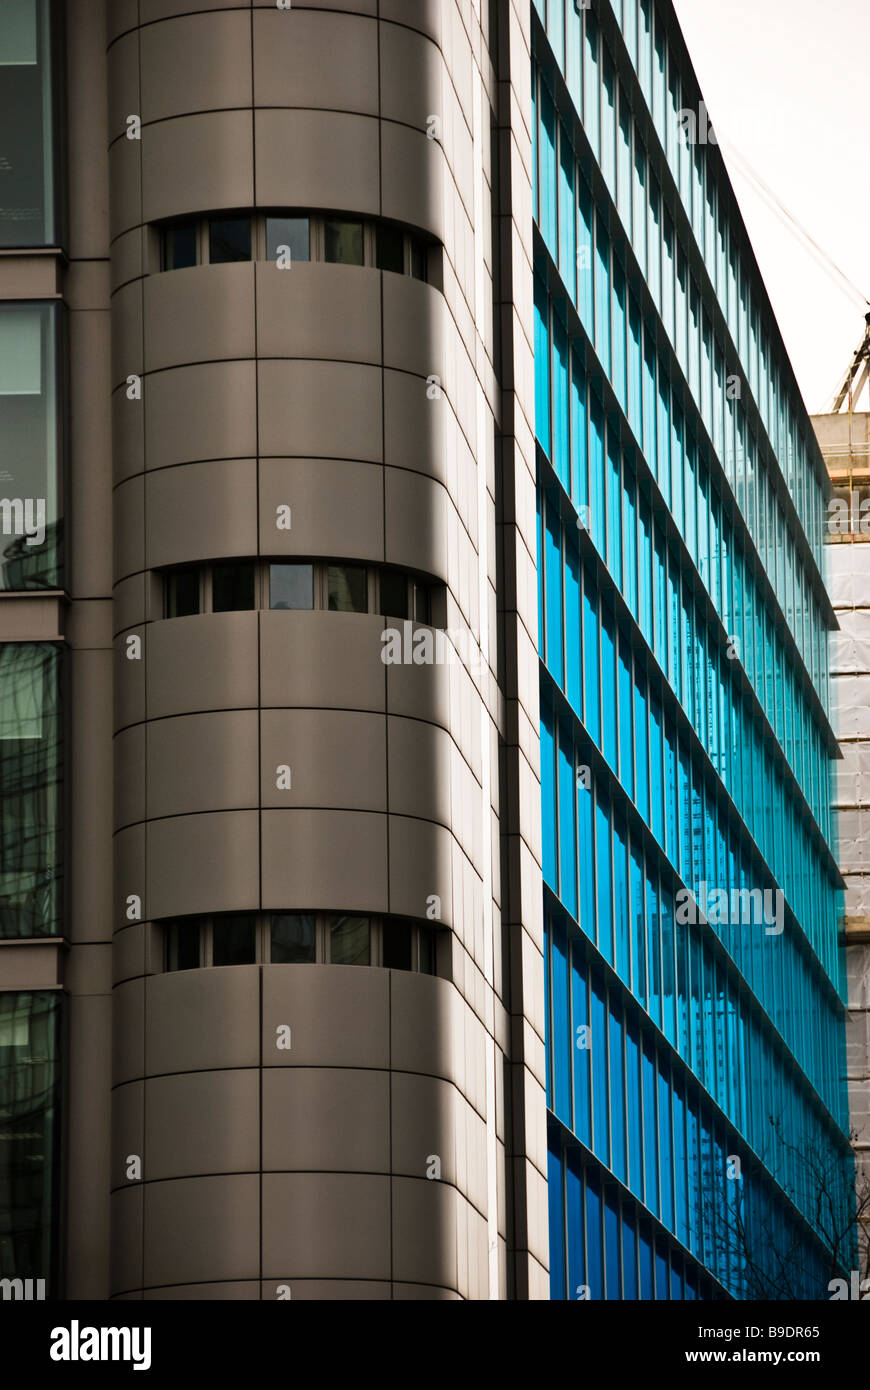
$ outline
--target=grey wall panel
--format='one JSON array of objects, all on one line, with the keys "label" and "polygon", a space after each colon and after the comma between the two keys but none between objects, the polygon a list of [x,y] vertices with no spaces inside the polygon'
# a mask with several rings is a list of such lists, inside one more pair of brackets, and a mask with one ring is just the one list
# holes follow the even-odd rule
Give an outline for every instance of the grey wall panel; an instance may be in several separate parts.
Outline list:
[{"label": "grey wall panel", "polygon": [[168,973],[151,977],[147,983],[147,1061],[149,1076],[214,1069],[255,1068],[259,1065],[259,983],[257,966],[239,966]]},{"label": "grey wall panel", "polygon": [[255,349],[254,263],[235,263],[199,266],[148,276],[144,282],[144,311],[146,367],[149,372],[191,363],[253,357]]},{"label": "grey wall panel", "polygon": [[424,228],[443,243],[447,243],[447,220],[444,204],[444,186],[446,175],[443,150],[437,140],[429,140],[424,130],[418,131],[390,122],[381,122],[381,153],[382,215]]},{"label": "grey wall panel", "polygon": [[[401,370],[387,370],[384,374],[385,462],[392,466],[413,469],[445,482],[448,475],[448,449],[456,432],[449,403],[445,395],[430,397],[426,380]],[[427,372],[426,377],[437,373]]]},{"label": "grey wall panel", "polygon": [[[377,616],[322,612],[275,612],[260,613],[261,642],[260,647],[261,698],[263,707],[354,708],[360,710],[383,711],[385,697],[385,668],[381,660],[383,619]],[[309,659],[312,652],[318,653],[316,661]]]},{"label": "grey wall panel", "polygon": [[131,921],[143,919],[144,909],[138,918],[129,915],[127,900],[133,894],[144,900],[145,868],[145,834],[144,825],[138,825],[118,832],[114,838],[114,874],[112,922],[114,930],[119,930]]},{"label": "grey wall panel", "polygon": [[150,1181],[209,1173],[258,1172],[260,1110],[258,1069],[250,1068],[155,1077],[145,1082],[148,1125],[145,1177]]},{"label": "grey wall panel", "polygon": [[381,329],[381,284],[394,280],[404,283],[404,276],[376,274],[371,268],[312,262],[294,262],[289,269],[279,269],[275,264],[260,262],[256,267],[257,289],[257,353],[262,358],[274,357],[324,359],[380,364],[382,352]]},{"label": "grey wall panel", "polygon": [[387,911],[387,817],[376,813],[327,810],[267,810],[262,813],[262,900],[264,908],[278,910],[287,906],[377,913]]},{"label": "grey wall panel", "polygon": [[146,533],[146,562],[149,567],[159,567],[206,559],[257,555],[256,463],[254,459],[222,459],[203,463],[189,464],[148,472],[145,482]]},{"label": "grey wall panel", "polygon": [[141,652],[145,650],[146,628],[138,628],[116,639],[114,647],[114,692],[115,726],[120,728],[142,720],[145,715],[145,681],[144,658],[129,659],[127,653],[136,651],[129,639],[138,637],[141,642]]},{"label": "grey wall panel", "polygon": [[335,1279],[341,1278],[385,1280],[390,1278],[390,1180],[386,1175],[309,1173],[305,1174],[263,1174],[263,1206],[270,1216],[263,1229],[263,1279],[304,1277]]},{"label": "grey wall panel", "polygon": [[438,896],[440,907],[433,919],[448,925],[454,922],[453,881],[450,832],[443,827],[429,822],[396,815],[389,815],[389,853],[390,857],[389,912],[416,917],[426,916],[432,898]]},{"label": "grey wall panel", "polygon": [[149,222],[193,212],[250,207],[254,204],[252,154],[253,116],[251,111],[219,111],[183,117],[144,127],[142,133],[143,217]]},{"label": "grey wall panel", "polygon": [[259,1276],[259,1179],[253,1174],[198,1177],[147,1184],[145,1188],[144,1263],[146,1286],[218,1280],[253,1280]]},{"label": "grey wall panel", "polygon": [[[132,29],[117,39],[110,49],[108,66],[108,100],[107,109],[109,139],[114,140],[120,137],[126,138],[127,116],[141,114],[141,102],[139,78],[139,31]],[[109,3],[105,8],[111,12],[115,7]]]},{"label": "grey wall panel", "polygon": [[456,1289],[458,1284],[457,1248],[459,1236],[459,1209],[464,1200],[452,1186],[422,1177],[416,1179],[395,1177],[391,1181],[393,1273],[396,1280],[441,1285]]},{"label": "grey wall panel", "polygon": [[114,237],[142,223],[142,196],[141,189],[142,165],[141,142],[121,137],[112,144],[109,150],[110,235]]},{"label": "grey wall panel", "polygon": [[136,27],[139,20],[139,9],[138,0],[112,0],[112,3],[106,5],[107,36],[110,41],[115,39],[127,31]]},{"label": "grey wall panel", "polygon": [[[260,554],[274,556],[314,556],[383,561],[383,471],[380,465],[339,459],[301,459],[261,459],[259,467],[260,519]],[[278,507],[291,507],[291,528],[277,528]]]},{"label": "grey wall panel", "polygon": [[267,1068],[263,1075],[263,1171],[388,1173],[390,1169],[390,1113],[389,1074],[383,1071],[308,1067]]},{"label": "grey wall panel", "polygon": [[[262,1055],[264,1067],[321,1067],[385,1069],[390,1065],[389,992],[393,972],[337,965],[273,965],[263,969],[263,1022]],[[291,1049],[277,1048],[277,1028],[287,1025],[291,1030]]]},{"label": "grey wall panel", "polygon": [[458,997],[453,986],[446,979],[409,973],[393,972],[391,976],[390,1017],[390,1057],[393,1070],[434,1075],[451,1081],[455,1073],[454,1058],[455,1054],[454,1015]]},{"label": "grey wall panel", "polygon": [[[392,1296],[392,1287],[387,1281],[319,1280],[293,1279],[290,1286],[292,1301],[389,1301]],[[261,1284],[261,1299],[271,1301],[279,1297],[279,1289],[282,1297],[287,1297],[283,1291],[288,1285],[274,1279]]]},{"label": "grey wall panel", "polygon": [[307,11],[300,7],[288,25],[287,16],[274,5],[268,10],[259,10],[254,17],[255,104],[260,107],[323,108],[333,112],[344,111],[376,116],[378,112],[378,37],[376,21],[361,15]]},{"label": "grey wall panel", "polygon": [[[446,663],[436,664],[416,664],[412,661],[387,665],[387,706],[390,714],[430,721],[450,731],[452,722],[451,709],[451,682],[455,680],[452,667]],[[412,640],[411,655],[414,649]]]},{"label": "grey wall panel", "polygon": [[142,1280],[143,1239],[144,1229],[144,1190],[141,1184],[112,1192],[110,1199],[111,1224],[110,1251],[110,1286],[113,1293],[140,1289]]},{"label": "grey wall panel", "polygon": [[141,723],[124,729],[116,735],[114,751],[114,813],[115,827],[120,828],[143,820],[145,815],[145,727]]},{"label": "grey wall panel", "polygon": [[[306,0],[306,9],[319,11],[354,12],[364,15],[375,15],[377,11],[378,0]],[[274,0],[252,0],[253,8],[271,8]]]},{"label": "grey wall panel", "polygon": [[218,911],[244,911],[257,907],[259,892],[259,841],[256,811],[229,811],[220,813],[180,816],[147,823],[147,896],[149,914],[153,919]]},{"label": "grey wall panel", "polygon": [[[414,28],[408,27],[404,10],[398,24],[382,23],[380,35],[380,86],[382,119],[397,122],[426,131],[429,116],[436,113],[443,121],[445,72],[442,55],[437,45]],[[413,16],[414,4],[405,8]]]},{"label": "grey wall panel", "polygon": [[410,567],[418,567],[447,579],[449,574],[448,527],[448,494],[442,485],[421,474],[396,468],[385,470],[385,555],[389,563]]},{"label": "grey wall panel", "polygon": [[145,1000],[143,979],[123,983],[113,990],[113,1038],[112,1042],[113,1064],[112,1070],[113,1086],[142,1077],[144,1070],[144,1018]]},{"label": "grey wall panel", "polygon": [[282,457],[290,455],[333,458],[353,458],[382,462],[382,428],[381,373],[376,367],[338,362],[265,360],[258,363],[258,397],[260,454]]},{"label": "grey wall panel", "polygon": [[161,468],[180,463],[226,458],[255,457],[257,449],[256,390],[256,367],[253,360],[202,363],[154,373],[147,380],[144,401],[144,411],[147,428],[147,467]]},{"label": "grey wall panel", "polygon": [[[255,117],[256,203],[261,206],[341,209],[375,216],[380,212],[378,160],[379,121],[368,116],[329,111],[260,109]],[[226,202],[214,206],[245,206]]]},{"label": "grey wall panel", "polygon": [[146,679],[149,718],[155,719],[169,715],[214,709],[256,707],[258,702],[257,658],[258,650],[258,615],[253,612],[228,612],[153,623],[148,630],[148,657]]},{"label": "grey wall panel", "polygon": [[222,1283],[206,1283],[164,1286],[145,1290],[143,1297],[145,1301],[260,1301],[260,1281],[227,1281]]},{"label": "grey wall panel", "polygon": [[[140,1080],[115,1087],[112,1093],[112,1127],[110,1165],[112,1187],[122,1189],[136,1184],[137,1180],[127,1177],[129,1161],[136,1158],[143,1159],[145,1144],[144,1113],[145,1083]],[[145,1177],[144,1168],[140,1167],[140,1171]]]},{"label": "grey wall panel", "polygon": [[114,577],[118,579],[144,568],[144,481],[140,476],[121,482],[114,492],[114,533],[116,540],[114,563],[115,567]]},{"label": "grey wall panel", "polygon": [[[386,812],[386,732],[384,716],[350,711],[264,709],[261,714],[261,803],[263,807],[287,809],[313,807]],[[291,785],[289,790],[278,790],[277,768],[290,766]]]},{"label": "grey wall panel", "polygon": [[113,984],[141,976],[145,969],[145,927],[143,923],[137,922],[117,930],[113,938],[112,951]]},{"label": "grey wall panel", "polygon": [[259,791],[257,771],[258,739],[258,718],[255,710],[206,713],[152,721],[148,726],[147,751],[147,815],[152,818],[186,815],[193,812],[257,808]]},{"label": "grey wall panel", "polygon": [[252,98],[251,39],[251,15],[242,8],[223,13],[215,12],[191,15],[168,23],[146,24],[141,31],[142,115],[144,123],[192,113],[250,106]]},{"label": "grey wall panel", "polygon": [[435,725],[417,720],[390,717],[388,721],[389,808],[392,814],[422,817],[451,827],[451,747],[449,735]]},{"label": "grey wall panel", "polygon": [[387,368],[413,373],[425,379],[436,374],[449,393],[451,386],[447,344],[455,332],[443,296],[433,287],[413,278],[387,274],[383,276],[384,363]]},{"label": "grey wall panel", "polygon": [[248,10],[248,0],[140,0],[141,24],[148,24],[156,20],[162,20],[186,15],[204,8],[212,12],[235,9]]},{"label": "grey wall panel", "polygon": [[113,391],[111,399],[112,453],[112,468],[114,480],[118,483],[144,470],[144,413],[142,400],[131,400],[127,393],[128,388],[124,386]]}]

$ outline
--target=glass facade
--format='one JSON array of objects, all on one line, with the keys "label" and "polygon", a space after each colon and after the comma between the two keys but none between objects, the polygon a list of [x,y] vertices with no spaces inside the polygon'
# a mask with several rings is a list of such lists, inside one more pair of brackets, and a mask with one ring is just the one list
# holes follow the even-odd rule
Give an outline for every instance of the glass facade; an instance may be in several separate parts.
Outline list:
[{"label": "glass facade", "polygon": [[59,328],[58,307],[54,304],[34,302],[0,303],[0,438],[3,442],[3,457],[0,463],[0,590],[62,588],[62,517],[61,442],[58,379]]},{"label": "glass facade", "polygon": [[61,652],[50,644],[8,643],[0,644],[0,787],[0,938],[42,937],[63,934],[63,859],[62,846],[63,768],[61,702]]},{"label": "glass facade", "polygon": [[828,641],[831,613],[821,572],[826,476],[715,145],[685,139],[679,115],[701,103],[670,6],[642,0],[582,7],[565,0],[535,0],[532,85],[541,762],[547,1023],[551,1291],[554,1298],[829,1297],[831,1228],[819,1216],[821,1168],[838,1232],[849,1232],[851,1167],[844,1076],[844,977],[838,934],[841,895],[831,806]]},{"label": "glass facade", "polygon": [[52,87],[52,0],[4,0],[0,8],[0,188],[0,248],[48,247],[57,243],[55,176],[54,93]]},{"label": "glass facade", "polygon": [[57,1159],[60,1130],[60,1059],[62,996],[59,992],[0,992],[0,1278],[45,1279],[45,1297],[56,1296],[56,1246],[58,1187]]}]

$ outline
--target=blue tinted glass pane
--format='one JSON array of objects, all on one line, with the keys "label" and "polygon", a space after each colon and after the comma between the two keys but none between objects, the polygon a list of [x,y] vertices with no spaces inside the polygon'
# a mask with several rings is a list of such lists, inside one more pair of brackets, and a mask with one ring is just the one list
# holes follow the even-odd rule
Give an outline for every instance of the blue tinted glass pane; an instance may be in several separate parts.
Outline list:
[{"label": "blue tinted glass pane", "polygon": [[549,340],[549,305],[546,288],[542,281],[536,278],[534,299],[535,321],[534,333],[535,339],[535,424],[537,440],[546,455],[550,457],[550,407]]},{"label": "blue tinted glass pane", "polygon": [[547,667],[561,687],[563,670],[562,651],[562,583],[561,522],[557,508],[549,499],[546,508],[546,555],[545,559],[546,585],[546,595]]},{"label": "blue tinted glass pane", "polygon": [[601,610],[601,665],[602,723],[603,729],[602,750],[612,768],[616,771],[617,765],[616,692],[615,663],[615,640],[613,615],[607,604],[602,601]]},{"label": "blue tinted glass pane", "polygon": [[632,661],[630,645],[625,631],[621,629],[619,636],[619,730],[620,756],[620,779],[630,797],[634,792],[632,721],[633,706],[632,691]]},{"label": "blue tinted glass pane", "polygon": [[632,965],[632,988],[636,997],[645,1005],[647,1001],[647,960],[643,887],[644,883],[643,862],[641,851],[633,836],[630,864],[631,881],[630,886],[630,914]]},{"label": "blue tinted glass pane", "polygon": [[563,125],[561,131],[559,189],[559,263],[561,275],[572,299],[576,304],[576,250],[574,177],[575,155],[566,130]]},{"label": "blue tinted glass pane", "polygon": [[611,996],[609,1012],[609,1063],[611,1139],[611,1169],[621,1181],[627,1182],[623,1042],[621,1011]]},{"label": "blue tinted glass pane", "polygon": [[604,1163],[608,1163],[609,1153],[608,1120],[607,1039],[606,1006],[603,981],[594,971],[590,977],[592,1090],[594,1116],[594,1151]]},{"label": "blue tinted glass pane", "polygon": [[671,1098],[668,1068],[659,1058],[658,1095],[658,1124],[660,1160],[660,1186],[661,1220],[669,1229],[673,1229],[673,1209],[672,1186],[673,1172]]},{"label": "blue tinted glass pane", "polygon": [[558,313],[554,313],[553,320],[553,462],[558,476],[566,491],[570,493],[569,430],[569,366],[567,333]]},{"label": "blue tinted glass pane", "polygon": [[634,732],[635,742],[636,804],[645,821],[649,824],[650,818],[647,740],[648,723],[646,705],[646,680],[637,662],[635,668]]},{"label": "blue tinted glass pane", "polygon": [[606,1298],[610,1301],[621,1298],[620,1277],[620,1242],[618,1198],[615,1188],[609,1185],[606,1190],[605,1211]]},{"label": "blue tinted glass pane", "polygon": [[599,793],[596,805],[597,914],[598,924],[597,945],[601,953],[609,963],[613,964],[613,930],[611,864],[611,843],[609,813],[609,805],[603,794]]},{"label": "blue tinted glass pane", "polygon": [[654,1022],[660,1025],[661,1017],[661,926],[658,902],[657,879],[648,869],[646,881],[647,960],[648,1010]]},{"label": "blue tinted glass pane", "polygon": [[566,1213],[568,1264],[568,1295],[572,1300],[582,1297],[585,1283],[585,1244],[583,1224],[582,1168],[579,1152],[576,1147],[568,1150],[566,1169]]},{"label": "blue tinted glass pane", "polygon": [[580,521],[585,527],[588,523],[588,471],[587,448],[586,393],[585,373],[578,353],[572,355],[572,386],[571,417],[572,439],[571,444],[572,466],[572,499],[580,514]]},{"label": "blue tinted glass pane", "polygon": [[584,722],[589,733],[596,744],[600,744],[599,655],[598,598],[597,588],[590,569],[586,568],[584,572]]},{"label": "blue tinted glass pane", "polygon": [[580,564],[576,538],[566,527],[565,538],[565,638],[567,659],[566,692],[569,702],[578,713],[582,713],[581,653],[580,645],[581,635]]},{"label": "blue tinted glass pane", "polygon": [[552,925],[552,990],[553,994],[551,1042],[554,1062],[554,1087],[553,1108],[569,1129],[571,1124],[571,1022],[569,1017],[567,939],[564,921],[554,921]]},{"label": "blue tinted glass pane", "polygon": [[668,1300],[670,1296],[670,1289],[667,1250],[663,1241],[659,1238],[656,1242],[655,1255],[655,1269],[656,1291],[655,1296],[657,1300]]},{"label": "blue tinted glass pane", "polygon": [[545,882],[557,893],[556,846],[556,795],[555,772],[555,742],[552,725],[552,712],[542,707],[541,738],[542,819],[543,859],[543,873]]},{"label": "blue tinted glass pane", "polygon": [[623,1298],[627,1300],[636,1300],[638,1296],[638,1279],[636,1237],[634,1219],[633,1215],[624,1203],[622,1210],[622,1264]]},{"label": "blue tinted glass pane", "polygon": [[589,1289],[590,1299],[599,1300],[604,1297],[601,1199],[598,1177],[587,1168],[585,1199],[586,1207],[586,1283]]},{"label": "blue tinted glass pane", "polygon": [[576,783],[574,767],[574,752],[569,725],[564,721],[560,722],[559,775],[560,898],[573,917],[577,917],[577,876],[575,812],[576,808]]},{"label": "blue tinted glass pane", "polygon": [[642,1200],[643,1188],[642,1155],[642,1115],[640,1053],[638,1037],[633,1025],[629,1024],[626,1030],[626,1108],[629,1155],[629,1185],[638,1198]]},{"label": "blue tinted glass pane", "polygon": [[657,1135],[654,1050],[650,1042],[644,1041],[643,1049],[642,1072],[644,1142],[645,1181],[644,1186],[644,1203],[654,1215],[658,1215],[658,1188]]},{"label": "blue tinted glass pane", "polygon": [[540,163],[540,228],[545,241],[553,257],[557,259],[556,234],[556,166],[555,133],[556,125],[554,104],[546,85],[541,84],[541,115],[539,159]]},{"label": "blue tinted glass pane", "polygon": [[625,824],[621,817],[614,816],[613,860],[614,868],[614,921],[616,952],[616,970],[627,985],[630,981],[630,917],[628,895],[627,839]]},{"label": "blue tinted glass pane", "polygon": [[638,1242],[640,1273],[640,1296],[642,1300],[654,1300],[653,1255],[652,1237],[649,1226],[645,1221],[639,1225],[638,1236]]},{"label": "blue tinted glass pane", "polygon": [[578,771],[577,789],[578,817],[580,908],[580,925],[590,938],[595,941],[595,895],[596,883],[593,834],[593,798],[591,788],[591,775],[587,764]]},{"label": "blue tinted glass pane", "polygon": [[604,420],[603,410],[598,397],[594,390],[590,394],[590,477],[589,528],[591,537],[600,555],[605,556],[606,509],[605,500]]},{"label": "blue tinted glass pane", "polygon": [[566,1298],[564,1221],[563,1172],[560,1141],[553,1139],[548,1152],[549,1249],[551,1298],[560,1300]]}]

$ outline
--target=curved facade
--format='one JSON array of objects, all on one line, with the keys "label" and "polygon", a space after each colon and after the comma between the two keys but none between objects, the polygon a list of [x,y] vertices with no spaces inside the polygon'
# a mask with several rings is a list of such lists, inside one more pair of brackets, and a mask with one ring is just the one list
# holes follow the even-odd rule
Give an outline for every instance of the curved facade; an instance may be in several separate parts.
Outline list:
[{"label": "curved facade", "polygon": [[[504,690],[497,659],[495,446],[500,408],[493,331],[490,71],[480,74],[480,16],[469,33],[453,6],[394,4],[295,6],[148,4],[109,6],[113,434],[115,498],[115,817],[112,1295],[126,1298],[503,1297],[516,1282],[509,1236],[505,1080],[512,1091],[499,839]],[[230,965],[168,970],[167,935],[207,915],[217,948],[241,913],[268,923],[278,914],[331,914],[366,934],[365,966],[346,967],[336,928],[316,963],[278,963],[246,937]],[[448,653],[472,634],[460,661],[386,660],[383,633],[392,623],[408,642],[448,631]],[[523,1166],[543,1191],[543,1091],[531,1072],[519,1098],[536,1112],[537,1146]],[[171,575],[209,572],[209,604],[166,606]],[[416,922],[435,930],[432,973],[397,967]],[[388,595],[385,574],[406,576],[437,598],[423,616]],[[272,606],[276,585],[310,581],[320,575],[324,601]],[[273,239],[290,226],[305,237],[282,264]],[[547,1265],[540,1204],[528,1264]],[[252,596],[252,565],[266,589]]]}]

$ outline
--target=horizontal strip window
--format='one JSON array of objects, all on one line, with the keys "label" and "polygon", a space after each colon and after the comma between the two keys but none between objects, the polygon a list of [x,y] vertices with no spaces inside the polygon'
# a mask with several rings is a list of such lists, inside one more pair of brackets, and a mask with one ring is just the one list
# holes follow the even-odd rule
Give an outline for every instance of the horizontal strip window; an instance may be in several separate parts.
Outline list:
[{"label": "horizontal strip window", "polygon": [[316,212],[277,212],[220,214],[158,226],[161,244],[160,269],[166,271],[201,265],[251,261],[271,261],[282,269],[291,269],[296,263],[313,261],[376,268],[441,286],[441,246],[387,220],[325,215]]},{"label": "horizontal strip window", "polygon": [[31,248],[56,245],[59,238],[56,215],[56,167],[55,96],[57,89],[54,50],[57,46],[51,0],[4,0],[0,12],[0,127],[3,131],[2,168],[2,205],[0,209],[0,248]]},{"label": "horizontal strip window", "polygon": [[443,626],[446,619],[445,585],[423,581],[407,572],[385,566],[317,561],[289,562],[229,561],[222,563],[172,570],[164,573],[164,617],[175,618],[204,613],[263,609],[280,610],[319,610],[378,614],[400,620],[412,619],[419,623]]},{"label": "horizontal strip window", "polygon": [[166,971],[253,964],[332,964],[372,966],[434,975],[438,974],[438,932],[434,927],[403,918],[352,914],[290,912],[265,914],[249,913],[195,917],[163,923]]}]

